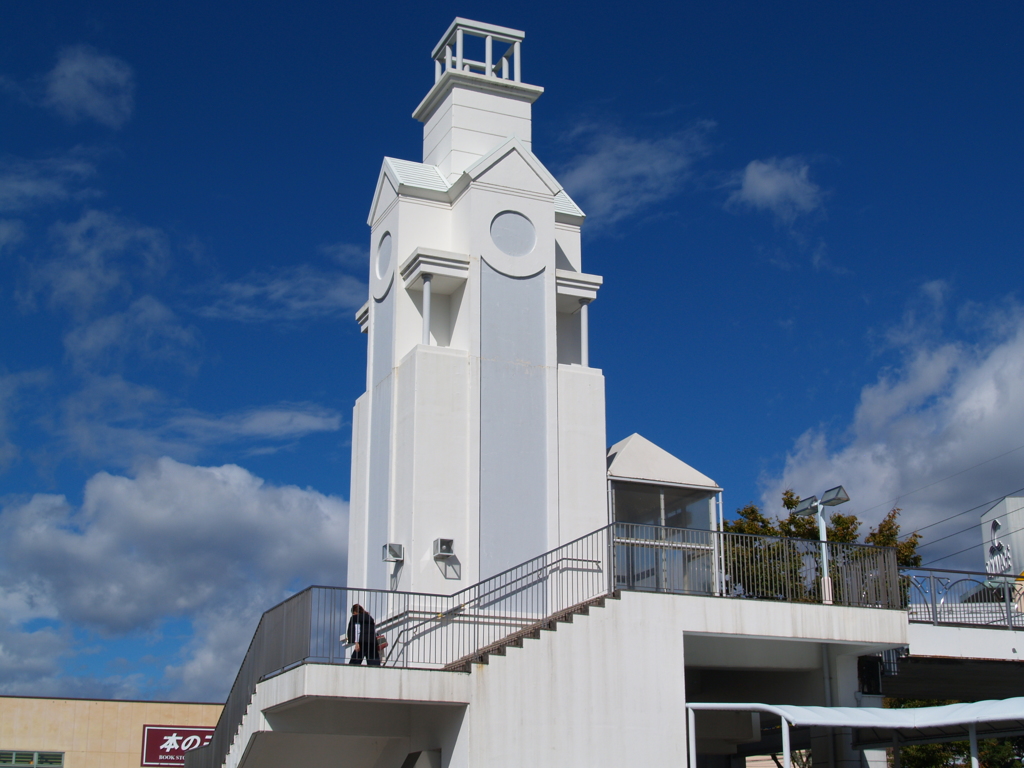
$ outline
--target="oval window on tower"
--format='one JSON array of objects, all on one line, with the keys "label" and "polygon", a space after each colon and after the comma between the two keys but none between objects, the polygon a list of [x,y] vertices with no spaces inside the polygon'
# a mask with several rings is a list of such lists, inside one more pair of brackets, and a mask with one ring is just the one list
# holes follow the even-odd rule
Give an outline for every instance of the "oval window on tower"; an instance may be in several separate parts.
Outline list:
[{"label": "oval window on tower", "polygon": [[375,268],[378,279],[383,279],[386,275],[390,265],[392,254],[392,237],[389,233],[385,233],[378,245]]},{"label": "oval window on tower", "polygon": [[495,216],[491,223],[490,232],[493,243],[506,255],[517,257],[524,256],[533,251],[536,244],[536,233],[534,225],[527,217],[520,213],[513,211],[503,211]]}]

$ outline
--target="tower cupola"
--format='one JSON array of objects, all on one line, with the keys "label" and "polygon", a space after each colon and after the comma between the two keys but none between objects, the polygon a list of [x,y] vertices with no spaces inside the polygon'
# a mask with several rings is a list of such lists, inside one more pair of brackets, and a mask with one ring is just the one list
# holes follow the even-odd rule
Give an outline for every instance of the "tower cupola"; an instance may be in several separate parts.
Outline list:
[{"label": "tower cupola", "polygon": [[436,166],[449,182],[501,144],[510,136],[515,136],[527,148],[531,148],[531,106],[543,92],[543,88],[521,82],[522,42],[526,34],[522,31],[456,17],[433,51],[435,83],[412,116],[424,124],[423,163]]}]

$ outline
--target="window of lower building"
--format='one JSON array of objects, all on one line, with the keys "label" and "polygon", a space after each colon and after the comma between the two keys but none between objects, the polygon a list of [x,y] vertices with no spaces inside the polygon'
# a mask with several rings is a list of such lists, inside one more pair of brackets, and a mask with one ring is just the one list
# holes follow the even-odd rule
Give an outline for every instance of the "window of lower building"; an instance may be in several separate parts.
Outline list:
[{"label": "window of lower building", "polygon": [[0,766],[64,766],[64,753],[60,752],[11,751],[0,750]]}]

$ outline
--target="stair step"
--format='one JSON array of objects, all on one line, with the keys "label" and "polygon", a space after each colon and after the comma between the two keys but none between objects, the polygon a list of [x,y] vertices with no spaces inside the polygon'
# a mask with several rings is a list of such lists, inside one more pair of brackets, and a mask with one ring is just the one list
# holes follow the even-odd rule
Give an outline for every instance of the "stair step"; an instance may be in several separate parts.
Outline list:
[{"label": "stair step", "polygon": [[502,639],[444,667],[445,671],[472,672],[472,664],[488,664],[490,655],[505,656],[507,647],[522,648],[524,639],[539,639],[542,631],[556,631],[558,623],[573,623],[574,615],[589,615],[591,607],[605,607],[605,599],[621,599],[621,594],[618,589],[610,594],[598,597],[564,610],[530,626],[513,633]]}]

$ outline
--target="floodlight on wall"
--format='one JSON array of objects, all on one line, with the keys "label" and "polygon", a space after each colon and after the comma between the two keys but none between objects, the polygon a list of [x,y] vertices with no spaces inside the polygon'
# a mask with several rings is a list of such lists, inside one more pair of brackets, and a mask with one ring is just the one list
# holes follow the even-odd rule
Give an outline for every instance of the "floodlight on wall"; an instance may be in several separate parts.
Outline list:
[{"label": "floodlight on wall", "polygon": [[825,506],[836,506],[850,501],[850,498],[842,485],[828,490],[823,493],[820,503]]},{"label": "floodlight on wall", "polygon": [[382,546],[382,560],[385,562],[400,562],[404,561],[404,548],[402,544],[394,543],[389,543]]},{"label": "floodlight on wall", "polygon": [[811,516],[817,514],[818,500],[816,496],[812,496],[801,500],[793,510],[792,514],[799,516]]},{"label": "floodlight on wall", "polygon": [[433,545],[433,557],[436,559],[447,559],[454,556],[454,539],[439,538],[434,540]]}]

